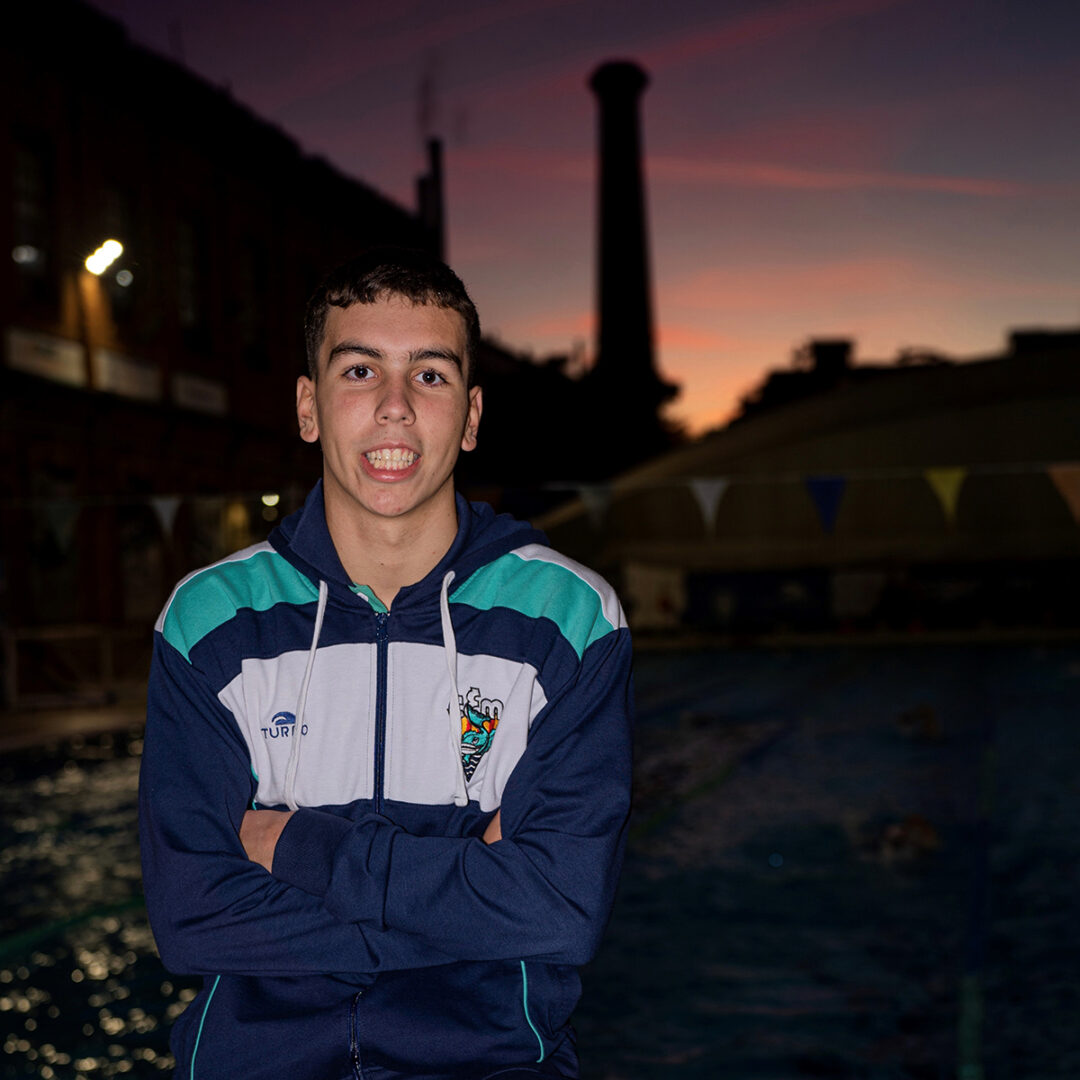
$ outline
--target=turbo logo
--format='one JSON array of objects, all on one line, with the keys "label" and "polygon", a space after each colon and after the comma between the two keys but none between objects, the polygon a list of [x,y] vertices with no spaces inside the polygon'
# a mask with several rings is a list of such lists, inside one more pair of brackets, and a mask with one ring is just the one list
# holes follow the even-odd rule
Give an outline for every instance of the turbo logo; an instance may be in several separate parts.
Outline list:
[{"label": "turbo logo", "polygon": [[[291,712],[281,711],[274,714],[268,726],[261,727],[264,740],[268,739],[289,738],[295,732],[295,716]],[[306,722],[302,727],[302,735],[308,735],[308,726]]]},{"label": "turbo logo", "polygon": [[492,698],[481,698],[479,689],[474,687],[463,697],[459,696],[462,731],[461,754],[464,773],[467,780],[471,779],[481,759],[491,746],[504,706],[500,700]]}]

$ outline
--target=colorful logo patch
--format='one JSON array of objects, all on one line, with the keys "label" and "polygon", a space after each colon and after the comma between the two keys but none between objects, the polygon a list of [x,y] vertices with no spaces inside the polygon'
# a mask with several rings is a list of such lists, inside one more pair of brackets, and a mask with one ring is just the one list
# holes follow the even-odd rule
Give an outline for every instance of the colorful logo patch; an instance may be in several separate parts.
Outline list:
[{"label": "colorful logo patch", "polygon": [[505,706],[499,699],[482,698],[478,688],[472,687],[464,697],[459,697],[462,731],[461,754],[464,773],[467,780],[471,780],[480,761],[491,745]]}]

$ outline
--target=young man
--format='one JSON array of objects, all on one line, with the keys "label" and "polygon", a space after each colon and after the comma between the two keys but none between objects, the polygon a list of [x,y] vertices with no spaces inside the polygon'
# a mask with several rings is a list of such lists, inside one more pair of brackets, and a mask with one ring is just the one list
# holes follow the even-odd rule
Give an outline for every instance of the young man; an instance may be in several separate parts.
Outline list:
[{"label": "young man", "polygon": [[463,285],[446,266],[424,254],[383,250],[363,256],[336,270],[309,303],[306,325],[309,373],[297,382],[300,437],[322,445],[323,477],[305,503],[263,542],[189,576],[175,590],[157,623],[140,794],[144,883],[152,925],[167,968],[205,975],[203,990],[175,1025],[172,1042],[180,1078],[445,1080],[578,1075],[570,1016],[581,992],[576,967],[592,957],[612,904],[629,804],[630,645],[622,612],[609,586],[594,574],[551,550],[532,528],[454,494],[453,472],[458,453],[475,447],[483,400],[475,376],[479,323]]}]

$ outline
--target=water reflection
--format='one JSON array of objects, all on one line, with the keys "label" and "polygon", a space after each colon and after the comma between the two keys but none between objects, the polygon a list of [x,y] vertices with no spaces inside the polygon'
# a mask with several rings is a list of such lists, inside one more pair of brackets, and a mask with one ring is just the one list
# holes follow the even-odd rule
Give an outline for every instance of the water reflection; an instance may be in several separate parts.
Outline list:
[{"label": "water reflection", "polygon": [[174,1065],[168,1050],[168,1025],[194,996],[196,980],[177,980],[166,974],[159,962],[143,906],[136,829],[136,796],[141,738],[134,733],[86,739],[7,756],[0,774],[0,864],[5,902],[0,918],[0,1026],[3,1033],[3,1076],[157,1076]]},{"label": "water reflection", "polygon": [[[602,952],[585,973],[585,995],[577,1014],[583,1077],[593,1080],[712,1080],[716,1076],[857,1076],[872,1080],[957,1075],[959,1044],[970,1075],[985,1062],[987,1076],[1075,1077],[1080,1059],[1075,973],[1080,955],[1074,924],[1080,749],[1075,720],[1080,703],[1080,651],[1070,643],[1050,650],[1024,647],[642,654],[635,660],[638,697],[635,796],[627,871]],[[199,980],[167,975],[157,957],[143,907],[136,830],[138,731],[4,755],[0,778],[0,1077],[159,1076],[171,1069],[168,1028],[192,998]]]}]

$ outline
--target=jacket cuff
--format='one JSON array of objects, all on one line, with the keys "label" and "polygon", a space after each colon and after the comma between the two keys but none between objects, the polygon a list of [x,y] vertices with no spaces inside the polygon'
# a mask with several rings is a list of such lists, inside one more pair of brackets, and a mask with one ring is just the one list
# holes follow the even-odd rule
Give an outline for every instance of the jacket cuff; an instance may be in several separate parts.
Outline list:
[{"label": "jacket cuff", "polygon": [[307,808],[302,808],[294,812],[282,831],[275,848],[271,872],[275,878],[317,896],[325,896],[330,887],[337,850],[353,827],[353,823],[339,816]]}]

